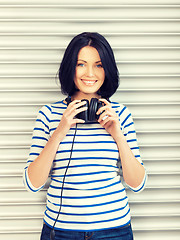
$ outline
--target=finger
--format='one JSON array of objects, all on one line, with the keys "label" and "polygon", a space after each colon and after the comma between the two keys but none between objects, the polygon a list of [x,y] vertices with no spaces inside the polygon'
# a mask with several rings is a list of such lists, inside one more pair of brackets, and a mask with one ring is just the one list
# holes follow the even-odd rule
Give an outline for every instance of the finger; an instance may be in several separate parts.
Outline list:
[{"label": "finger", "polygon": [[108,116],[109,115],[105,115],[102,119],[104,121]]},{"label": "finger", "polygon": [[101,121],[100,125],[101,124],[104,128],[105,124],[107,126],[108,122],[110,122],[110,118],[108,116],[105,120]]},{"label": "finger", "polygon": [[87,107],[80,107],[82,108],[74,109],[73,114],[75,116],[79,113],[87,110],[89,108]]},{"label": "finger", "polygon": [[103,126],[107,126],[111,124],[114,119],[115,118],[111,117],[108,116],[105,120],[101,122],[102,127]]},{"label": "finger", "polygon": [[77,102],[72,105],[71,104],[69,111],[70,109],[70,113],[71,113],[75,110],[82,107],[82,106],[86,104],[86,101],[81,101],[83,102],[79,101],[81,102]]},{"label": "finger", "polygon": [[68,106],[71,106],[77,103],[81,102],[81,100],[74,100],[70,102]]},{"label": "finger", "polygon": [[103,111],[105,112],[101,113],[99,118],[98,121],[102,121],[106,119],[107,117],[112,116],[113,116],[113,113],[109,111]]},{"label": "finger", "polygon": [[72,125],[73,123],[73,125],[79,123],[85,123],[85,120],[80,119],[77,118],[73,119]]},{"label": "finger", "polygon": [[64,111],[67,112],[68,115],[72,113],[71,112],[75,109],[74,105],[79,103],[82,101],[78,100],[73,100],[75,101],[70,102],[68,106],[67,105],[67,109]]},{"label": "finger", "polygon": [[105,105],[105,106],[99,108],[97,112],[95,113],[98,115],[107,109],[108,109],[108,106]]},{"label": "finger", "polygon": [[68,105],[69,106],[72,108],[77,108],[85,104],[86,102],[87,101],[75,100]]},{"label": "finger", "polygon": [[77,103],[73,106],[76,108],[78,108],[86,104],[88,102],[84,101],[81,101]]},{"label": "finger", "polygon": [[107,105],[111,105],[111,103],[106,99],[102,98],[98,100],[101,101],[105,103]]}]

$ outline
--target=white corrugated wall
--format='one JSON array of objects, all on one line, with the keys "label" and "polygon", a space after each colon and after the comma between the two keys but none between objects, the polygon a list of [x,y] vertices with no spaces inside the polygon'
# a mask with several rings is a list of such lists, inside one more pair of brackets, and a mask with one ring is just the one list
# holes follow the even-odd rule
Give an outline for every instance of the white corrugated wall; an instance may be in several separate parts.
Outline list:
[{"label": "white corrugated wall", "polygon": [[128,192],[131,207],[132,223],[136,240],[179,239],[180,233],[180,0],[110,0],[93,0],[89,1],[79,0],[68,0],[64,1],[52,0],[0,0],[0,239],[7,240],[38,240],[42,225],[43,211],[45,207],[46,191],[45,189],[36,194],[28,193],[24,188],[22,181],[22,174],[29,151],[34,123],[38,111],[42,105],[63,99],[57,84],[56,74],[65,48],[73,36],[83,31],[96,31],[104,35],[110,43],[114,51],[121,77],[121,83],[118,91],[112,99],[125,104],[132,112],[136,126],[141,154],[149,175],[149,180],[145,191],[137,195],[129,191]]}]

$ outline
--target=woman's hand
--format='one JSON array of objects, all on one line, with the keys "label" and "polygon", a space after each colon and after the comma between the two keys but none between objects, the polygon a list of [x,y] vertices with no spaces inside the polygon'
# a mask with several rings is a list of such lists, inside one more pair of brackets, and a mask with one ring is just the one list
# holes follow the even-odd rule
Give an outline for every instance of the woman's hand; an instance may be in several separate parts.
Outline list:
[{"label": "woman's hand", "polygon": [[66,135],[69,129],[77,123],[84,123],[85,121],[81,119],[75,118],[75,116],[79,113],[84,111],[87,110],[87,107],[84,107],[82,106],[86,104],[86,101],[76,100],[74,100],[69,104],[67,108],[64,112],[60,122],[57,128],[57,130],[61,131],[62,132]]},{"label": "woman's hand", "polygon": [[122,133],[121,130],[119,121],[118,116],[114,110],[112,109],[111,105],[110,101],[109,103],[106,99],[98,99],[103,102],[104,102],[105,106],[102,107],[98,110],[96,114],[100,114],[100,116],[98,120],[99,123],[105,128],[107,132],[111,134],[111,135],[114,139],[116,141],[119,136],[120,133]]}]

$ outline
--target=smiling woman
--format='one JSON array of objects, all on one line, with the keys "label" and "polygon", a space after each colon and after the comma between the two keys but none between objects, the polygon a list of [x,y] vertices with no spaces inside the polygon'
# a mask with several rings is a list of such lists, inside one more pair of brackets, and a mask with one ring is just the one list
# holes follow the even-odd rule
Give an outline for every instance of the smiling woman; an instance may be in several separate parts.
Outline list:
[{"label": "smiling woman", "polygon": [[[45,184],[50,173],[51,181],[47,195],[47,204],[45,212],[44,223],[40,240],[94,239],[133,240],[131,225],[130,210],[125,188],[122,182],[122,178],[130,189],[135,192],[139,192],[144,189],[147,177],[140,155],[136,137],[136,133],[132,117],[127,107],[116,102],[110,102],[109,98],[116,92],[119,83],[118,72],[112,49],[106,39],[98,33],[89,33],[85,32],[74,37],[66,49],[59,71],[59,76],[62,92],[68,95],[67,99],[43,106],[39,112],[33,134],[31,150],[24,172],[24,181],[27,189],[33,192],[39,191]],[[87,115],[86,119],[82,118],[83,114]]]}]

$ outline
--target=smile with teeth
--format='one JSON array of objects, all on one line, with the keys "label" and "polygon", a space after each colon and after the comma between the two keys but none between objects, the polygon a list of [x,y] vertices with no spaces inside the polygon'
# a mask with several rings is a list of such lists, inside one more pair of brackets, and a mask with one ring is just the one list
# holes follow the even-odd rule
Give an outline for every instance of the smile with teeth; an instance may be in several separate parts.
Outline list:
[{"label": "smile with teeth", "polygon": [[98,81],[96,80],[89,80],[81,79],[84,84],[88,86],[92,86]]}]

